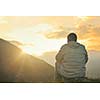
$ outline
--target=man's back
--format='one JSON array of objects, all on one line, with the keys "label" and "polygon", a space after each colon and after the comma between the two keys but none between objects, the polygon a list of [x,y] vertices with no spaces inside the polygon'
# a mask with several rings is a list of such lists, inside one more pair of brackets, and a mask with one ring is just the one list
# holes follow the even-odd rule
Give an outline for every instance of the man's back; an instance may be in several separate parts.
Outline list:
[{"label": "man's back", "polygon": [[71,83],[72,81],[73,80],[83,80],[85,77],[85,71],[86,73],[85,64],[87,63],[88,59],[87,50],[86,52],[85,46],[81,45],[82,44],[77,43],[77,35],[75,33],[71,33],[67,36],[67,40],[68,44],[63,45],[60,50],[56,56],[56,65],[55,70],[56,68],[55,73],[55,77],[56,81],[64,79],[65,82],[68,82],[70,80]]},{"label": "man's back", "polygon": [[87,53],[84,46],[74,41],[71,41],[67,44],[63,45],[61,49],[57,55],[56,58],[57,62],[58,60],[57,65],[58,69],[57,67],[58,74],[59,73],[63,76],[67,78],[72,78],[81,77],[85,77],[85,65],[88,59],[87,57]]}]

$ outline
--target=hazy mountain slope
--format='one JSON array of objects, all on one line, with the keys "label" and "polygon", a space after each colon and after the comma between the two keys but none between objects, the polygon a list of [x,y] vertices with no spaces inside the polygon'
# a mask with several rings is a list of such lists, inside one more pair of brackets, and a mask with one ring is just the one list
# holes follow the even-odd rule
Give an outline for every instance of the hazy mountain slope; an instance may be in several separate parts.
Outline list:
[{"label": "hazy mountain slope", "polygon": [[87,75],[89,78],[96,79],[100,79],[100,51],[89,51],[88,55],[89,53],[89,60],[87,64]]},{"label": "hazy mountain slope", "polygon": [[2,39],[0,39],[0,82],[51,82],[53,81],[54,73],[54,68],[50,65],[42,60],[39,59],[30,55],[26,54],[23,53],[20,49],[8,42]]}]

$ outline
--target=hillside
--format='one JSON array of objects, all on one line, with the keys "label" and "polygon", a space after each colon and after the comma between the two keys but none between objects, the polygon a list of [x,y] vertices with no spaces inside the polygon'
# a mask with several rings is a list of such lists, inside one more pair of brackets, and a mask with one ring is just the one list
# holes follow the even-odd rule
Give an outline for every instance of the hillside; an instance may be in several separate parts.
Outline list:
[{"label": "hillside", "polygon": [[89,57],[89,60],[86,67],[87,67],[87,77],[91,79],[100,79],[100,60],[99,62],[100,56],[100,51],[89,51],[88,53]]},{"label": "hillside", "polygon": [[0,82],[52,82],[54,77],[54,68],[50,65],[42,60],[39,59],[30,55],[24,53],[18,48],[7,41],[6,41],[2,39],[0,39]]}]

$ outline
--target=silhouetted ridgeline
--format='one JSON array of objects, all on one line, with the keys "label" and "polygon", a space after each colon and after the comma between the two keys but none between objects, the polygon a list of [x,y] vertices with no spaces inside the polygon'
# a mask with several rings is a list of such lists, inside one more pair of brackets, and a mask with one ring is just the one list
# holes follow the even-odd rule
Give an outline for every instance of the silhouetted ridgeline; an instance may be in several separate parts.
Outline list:
[{"label": "silhouetted ridgeline", "polygon": [[54,74],[54,67],[53,67],[47,63],[42,60],[39,59],[30,55],[24,53],[18,48],[7,41],[6,41],[2,39],[0,39],[0,82],[53,82]]}]

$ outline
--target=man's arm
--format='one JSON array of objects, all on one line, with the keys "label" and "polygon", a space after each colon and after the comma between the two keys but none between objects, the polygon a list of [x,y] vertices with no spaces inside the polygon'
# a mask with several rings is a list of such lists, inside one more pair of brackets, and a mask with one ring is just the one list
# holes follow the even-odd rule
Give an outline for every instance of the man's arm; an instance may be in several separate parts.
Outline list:
[{"label": "man's arm", "polygon": [[56,61],[60,63],[62,61],[64,53],[64,46],[66,45],[62,46],[57,55],[56,56]]},{"label": "man's arm", "polygon": [[85,48],[86,55],[85,53],[86,64],[88,61],[88,54]]},{"label": "man's arm", "polygon": [[84,46],[85,56],[85,63],[89,62],[88,61],[88,54],[86,49],[84,45],[83,48]]}]

